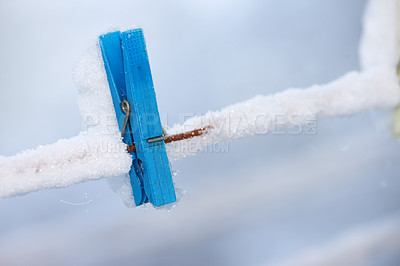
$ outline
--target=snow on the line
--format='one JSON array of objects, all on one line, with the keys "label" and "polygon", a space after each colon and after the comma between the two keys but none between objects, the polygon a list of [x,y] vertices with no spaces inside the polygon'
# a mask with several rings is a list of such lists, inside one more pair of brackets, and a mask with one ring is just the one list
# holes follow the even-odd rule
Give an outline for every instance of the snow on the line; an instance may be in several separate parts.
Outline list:
[{"label": "snow on the line", "polygon": [[126,151],[126,146],[121,140],[110,92],[108,88],[106,76],[102,61],[101,55],[96,45],[87,50],[81,61],[75,69],[75,79],[80,92],[80,106],[86,129],[77,136],[67,139],[60,140],[53,144],[39,147],[33,150],[28,150],[10,157],[0,157],[0,198],[18,195],[46,188],[54,188],[63,187],[90,180],[121,175],[129,172],[132,160],[130,155]]},{"label": "snow on the line", "polygon": [[118,139],[112,136],[107,137],[95,138],[89,135],[80,135],[72,138],[61,140],[53,144],[39,147],[34,150],[28,150],[11,157],[0,157],[0,197],[8,197],[22,194],[45,188],[51,188],[64,187],[84,181],[95,179],[105,176],[113,176],[122,174],[128,172],[130,168],[131,160],[130,156],[126,154],[124,145],[115,146],[111,146],[110,143],[119,143]]},{"label": "snow on the line", "polygon": [[399,103],[400,97],[400,91],[398,83],[398,78],[393,69],[381,68],[376,68],[362,72],[351,72],[331,83],[323,85],[316,85],[306,89],[291,89],[271,95],[263,96],[257,96],[252,99],[226,107],[220,111],[207,113],[203,116],[190,118],[182,125],[176,125],[169,129],[169,133],[177,133],[207,126],[213,127],[208,130],[208,134],[182,142],[175,142],[167,145],[168,154],[170,158],[177,159],[192,154],[208,145],[239,138],[266,133],[284,128],[297,127],[293,132],[305,133],[300,130],[313,130],[312,124],[317,117],[351,115],[368,109],[393,107]]},{"label": "snow on the line", "polygon": [[374,108],[391,108],[400,103],[400,93],[399,80],[395,70],[400,56],[398,28],[400,14],[396,14],[400,4],[395,0],[370,0],[364,13],[363,22],[363,31],[360,43],[359,53],[362,72],[350,72],[328,84],[313,86],[309,88],[290,89],[273,95],[257,96],[252,99],[226,107],[220,111],[210,112],[202,116],[190,118],[181,125],[176,125],[169,129],[169,133],[177,133],[207,126],[213,127],[206,136],[202,136],[188,141],[168,144],[167,149],[170,159],[177,159],[194,154],[208,145],[243,137],[266,133],[283,128],[296,127],[300,130],[304,130],[304,126],[315,121],[315,119],[321,117],[351,115]]},{"label": "snow on the line", "polygon": [[[252,99],[226,107],[220,111],[210,112],[202,116],[191,118],[182,125],[176,125],[169,129],[170,134],[178,133],[206,126],[212,126],[206,135],[179,142],[166,144],[169,159],[178,159],[193,154],[210,144],[260,134],[289,127],[298,127],[312,123],[320,117],[348,115],[374,108],[392,108],[400,102],[400,90],[395,70],[395,66],[399,57],[398,40],[396,33],[396,0],[370,0],[364,18],[364,30],[360,46],[360,59],[363,70],[359,72],[351,72],[328,84],[287,90],[273,95],[257,96]],[[123,175],[129,171],[131,164],[131,156],[125,152],[126,147],[120,139],[114,109],[98,44],[94,41],[94,45],[87,50],[85,55],[75,70],[75,78],[80,91],[80,106],[86,130],[78,136],[9,157],[0,157],[0,198],[17,195],[45,188],[63,187],[77,183],[104,177]],[[122,181],[123,187],[117,185],[113,186],[127,201],[131,201],[130,185]]]}]

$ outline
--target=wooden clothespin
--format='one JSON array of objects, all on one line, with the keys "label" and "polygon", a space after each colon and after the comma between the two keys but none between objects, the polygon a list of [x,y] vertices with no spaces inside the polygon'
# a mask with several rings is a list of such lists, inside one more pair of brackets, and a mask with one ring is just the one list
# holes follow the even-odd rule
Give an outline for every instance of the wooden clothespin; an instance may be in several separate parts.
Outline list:
[{"label": "wooden clothespin", "polygon": [[124,143],[135,148],[130,151],[133,160],[132,167],[129,173],[135,201],[137,206],[149,201],[156,206],[176,202],[175,192],[168,158],[166,153],[164,141],[167,136],[161,125],[153,82],[143,33],[141,29],[128,30],[130,31],[108,33],[100,36],[99,40],[108,81],[119,126]]}]

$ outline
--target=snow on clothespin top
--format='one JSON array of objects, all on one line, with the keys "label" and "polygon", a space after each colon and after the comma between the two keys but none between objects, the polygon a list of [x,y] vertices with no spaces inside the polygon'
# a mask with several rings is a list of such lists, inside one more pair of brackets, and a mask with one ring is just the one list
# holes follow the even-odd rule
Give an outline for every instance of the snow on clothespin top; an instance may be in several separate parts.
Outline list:
[{"label": "snow on clothespin top", "polygon": [[176,202],[175,192],[168,158],[166,153],[164,141],[166,137],[160,120],[148,57],[143,33],[141,29],[128,30],[130,31],[108,33],[100,36],[99,40],[108,81],[119,126],[124,143],[135,148],[130,151],[133,161],[129,174],[135,202],[137,206],[149,201],[156,206]]}]

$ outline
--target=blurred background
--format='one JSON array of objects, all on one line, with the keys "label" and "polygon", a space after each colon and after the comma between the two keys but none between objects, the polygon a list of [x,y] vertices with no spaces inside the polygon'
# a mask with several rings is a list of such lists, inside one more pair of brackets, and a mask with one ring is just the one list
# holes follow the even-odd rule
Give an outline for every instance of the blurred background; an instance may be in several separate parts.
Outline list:
[{"label": "blurred background", "polygon": [[[46,190],[19,197],[0,200],[0,265],[394,265],[400,265],[400,142],[391,135],[391,110],[366,112],[352,117],[317,120],[317,133],[311,135],[269,134],[235,141],[219,151],[211,149],[196,156],[173,162],[173,167],[178,173],[174,183],[186,192],[176,207],[168,211],[151,207],[127,208],[109,187],[105,179],[56,190]],[[262,94],[269,94],[293,87],[305,87],[328,82],[351,70],[359,70],[358,49],[365,0],[247,0],[141,1],[135,0],[95,1],[1,0],[0,5],[0,155],[9,156],[23,150],[77,135],[83,125],[77,101],[78,95],[72,77],[73,68],[85,50],[100,34],[117,28],[143,27],[145,33],[159,106],[166,124],[178,123],[182,114],[200,114]]]}]

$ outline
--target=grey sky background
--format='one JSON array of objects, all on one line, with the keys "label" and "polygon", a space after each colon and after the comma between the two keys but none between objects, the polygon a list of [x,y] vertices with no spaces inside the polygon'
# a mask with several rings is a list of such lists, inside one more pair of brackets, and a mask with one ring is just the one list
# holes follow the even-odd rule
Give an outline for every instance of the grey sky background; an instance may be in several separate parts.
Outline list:
[{"label": "grey sky background", "polygon": [[[126,208],[104,180],[90,182],[62,189],[43,191],[0,201],[0,261],[11,264],[40,265],[107,265],[112,264],[165,265],[273,265],[328,242],[347,231],[379,220],[398,216],[400,211],[399,142],[390,135],[390,110],[364,113],[352,117],[318,120],[316,135],[271,134],[230,142],[226,152],[206,152],[173,163],[173,168],[179,172],[175,180],[176,185],[187,191],[177,206],[169,213],[148,207],[131,209]],[[0,155],[8,156],[29,148],[52,143],[59,139],[74,136],[81,130],[82,122],[77,101],[78,95],[72,79],[73,68],[86,48],[99,34],[117,28],[142,27],[145,34],[160,112],[168,117],[166,124],[178,123],[181,113],[199,114],[250,98],[258,94],[269,94],[291,87],[305,87],[328,82],[351,70],[358,70],[358,45],[361,32],[361,19],[365,0],[296,0],[148,1],[21,1],[0,1],[0,111]],[[396,253],[368,260],[371,265],[398,265],[400,258]],[[62,201],[77,203],[90,202],[81,206],[72,206]]]}]

